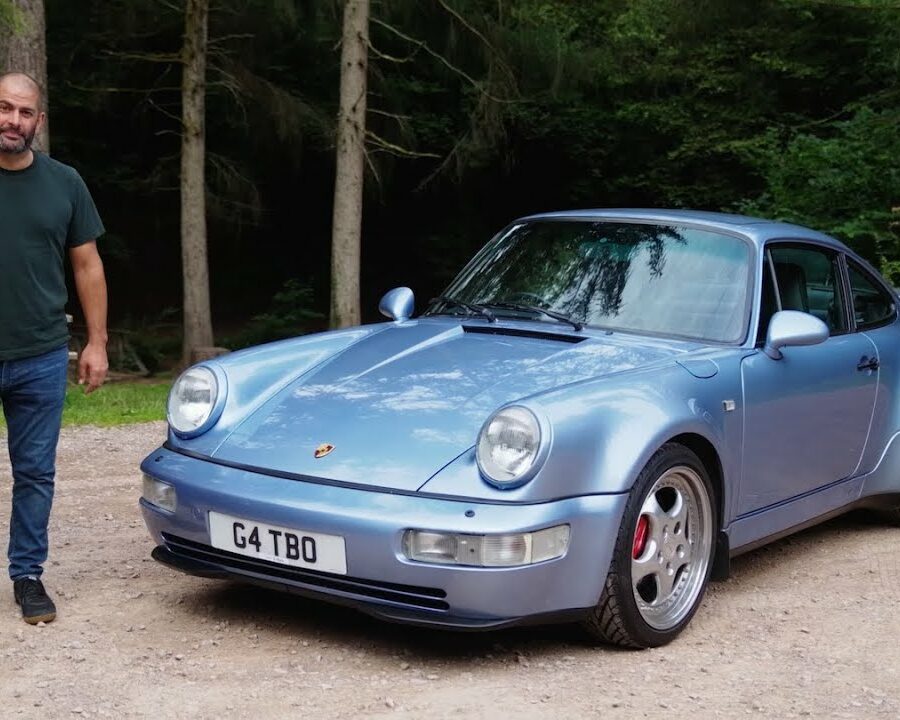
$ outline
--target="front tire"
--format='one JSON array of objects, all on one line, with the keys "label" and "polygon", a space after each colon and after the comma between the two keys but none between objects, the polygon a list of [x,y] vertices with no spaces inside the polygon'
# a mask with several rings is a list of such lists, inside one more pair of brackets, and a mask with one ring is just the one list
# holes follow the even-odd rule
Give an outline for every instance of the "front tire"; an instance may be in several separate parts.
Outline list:
[{"label": "front tire", "polygon": [[878,517],[885,523],[896,527],[900,527],[900,506],[893,507],[892,506],[880,508],[875,511]]},{"label": "front tire", "polygon": [[684,446],[669,442],[654,454],[636,480],[626,506],[604,588],[597,605],[584,622],[584,627],[594,639],[631,648],[655,647],[669,643],[687,626],[700,604],[710,577],[717,528],[714,495],[708,474],[698,456]]}]

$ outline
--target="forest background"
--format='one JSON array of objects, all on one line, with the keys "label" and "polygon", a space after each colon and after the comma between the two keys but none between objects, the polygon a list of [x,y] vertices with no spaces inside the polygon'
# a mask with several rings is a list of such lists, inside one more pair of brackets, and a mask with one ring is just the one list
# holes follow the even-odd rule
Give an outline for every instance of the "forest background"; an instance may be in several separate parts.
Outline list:
[{"label": "forest background", "polygon": [[[420,312],[492,234],[519,215],[548,210],[591,207],[680,207],[750,213],[796,221],[841,237],[900,285],[900,2],[885,0],[372,0],[369,34],[367,135],[360,288],[363,321],[376,321],[380,294],[400,284],[413,288]],[[206,198],[211,305],[216,344],[232,348],[327,327],[343,2],[335,0],[210,0],[206,109]],[[108,270],[111,326],[126,333],[150,369],[179,356],[182,285],[179,216],[181,62],[185,7],[177,0],[45,0],[51,155],[79,170],[93,192],[108,231],[99,244]]]}]

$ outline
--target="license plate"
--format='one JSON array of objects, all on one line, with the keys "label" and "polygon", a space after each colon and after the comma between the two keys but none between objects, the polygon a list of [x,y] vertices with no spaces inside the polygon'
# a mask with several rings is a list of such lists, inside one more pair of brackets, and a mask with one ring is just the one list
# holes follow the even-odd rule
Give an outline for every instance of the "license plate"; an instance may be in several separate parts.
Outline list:
[{"label": "license plate", "polygon": [[209,511],[209,522],[211,543],[213,547],[246,556],[297,567],[301,567],[339,574],[347,574],[344,537],[266,524]]}]

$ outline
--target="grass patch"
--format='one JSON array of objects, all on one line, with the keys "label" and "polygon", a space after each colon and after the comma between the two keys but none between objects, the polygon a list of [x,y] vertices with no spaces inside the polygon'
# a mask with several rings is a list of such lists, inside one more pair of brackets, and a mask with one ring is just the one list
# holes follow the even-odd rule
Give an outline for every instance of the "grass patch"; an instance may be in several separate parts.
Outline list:
[{"label": "grass patch", "polygon": [[162,420],[166,418],[166,399],[171,385],[170,381],[158,382],[118,382],[105,385],[89,395],[85,395],[82,387],[70,384],[68,388],[63,415],[63,426],[89,424],[101,426],[108,426]]},{"label": "grass patch", "polygon": [[[172,381],[142,382],[122,382],[108,383],[89,395],[85,395],[82,387],[70,383],[68,387],[63,414],[63,425],[85,425],[110,426],[151,421],[164,420],[167,395]],[[0,427],[5,427],[5,421],[0,414]]]}]

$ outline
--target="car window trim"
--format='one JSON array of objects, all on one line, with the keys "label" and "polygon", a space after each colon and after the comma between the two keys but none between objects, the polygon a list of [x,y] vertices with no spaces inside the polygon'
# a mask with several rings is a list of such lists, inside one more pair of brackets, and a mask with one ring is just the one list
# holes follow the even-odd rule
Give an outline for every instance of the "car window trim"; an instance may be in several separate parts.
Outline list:
[{"label": "car window trim", "polygon": [[[854,331],[853,319],[849,316],[849,300],[847,289],[846,269],[843,262],[844,252],[838,247],[809,238],[799,238],[783,237],[767,239],[764,246],[764,252],[768,255],[773,246],[783,246],[817,251],[831,255],[836,277],[836,291],[842,301],[845,329],[838,332],[829,332],[829,337],[838,337],[850,334]],[[775,284],[777,306],[781,308],[780,290],[777,285],[777,279],[772,266],[773,280]],[[760,317],[757,323],[757,335],[759,331]],[[760,312],[761,310],[761,295],[762,289],[760,286]]]},{"label": "car window trim", "polygon": [[893,312],[884,320],[876,324],[863,327],[856,323],[855,307],[850,308],[851,321],[856,332],[865,332],[881,328],[892,324],[897,320],[898,312],[898,298],[897,293],[890,290],[878,275],[873,273],[857,260],[844,254],[844,268],[846,275],[846,286],[851,306],[853,302],[853,295],[849,275],[851,263],[858,272],[874,286],[879,288],[892,299]]},{"label": "car window trim", "polygon": [[[783,309],[780,290],[774,265],[774,260],[771,253],[771,248],[767,246],[764,251],[765,256],[767,263],[767,269],[774,289],[777,312],[782,311]],[[762,309],[762,294],[760,300],[760,313]]]},{"label": "car window trim", "polygon": [[850,288],[848,267],[845,253],[841,251],[840,256],[841,282],[843,294],[845,298],[844,303],[844,309],[845,321],[850,333],[854,334],[859,332],[855,322],[854,313],[852,306],[852,294]]},{"label": "car window trim", "polygon": [[766,343],[766,337],[760,338],[760,332],[762,324],[762,314],[763,294],[767,274],[772,285],[775,298],[776,312],[782,311],[782,306],[780,293],[777,281],[777,276],[774,269],[774,262],[771,256],[770,248],[765,245],[762,249],[763,264],[762,273],[760,277],[759,296],[759,301],[756,305],[758,309],[757,312],[757,322],[755,326],[755,338],[754,347],[759,348],[763,348]]}]

